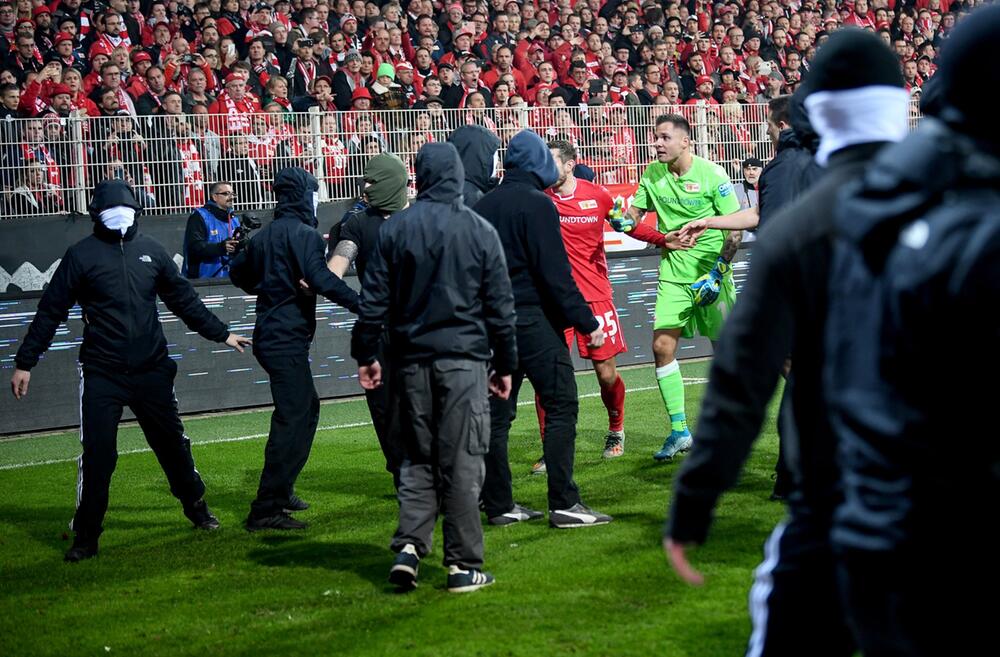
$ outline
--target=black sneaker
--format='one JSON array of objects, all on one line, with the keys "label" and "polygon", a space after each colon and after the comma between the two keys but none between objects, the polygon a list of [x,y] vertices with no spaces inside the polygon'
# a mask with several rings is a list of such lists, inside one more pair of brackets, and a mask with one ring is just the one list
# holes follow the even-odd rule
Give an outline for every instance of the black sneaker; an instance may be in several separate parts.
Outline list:
[{"label": "black sneaker", "polygon": [[219,520],[212,514],[204,500],[202,499],[189,506],[184,507],[184,514],[193,524],[195,528],[206,530],[216,530],[220,528]]},{"label": "black sneaker", "polygon": [[462,570],[456,566],[450,566],[447,582],[448,592],[459,593],[471,592],[492,584],[496,581],[491,574],[477,569]]},{"label": "black sneaker", "polygon": [[544,514],[539,512],[515,503],[511,511],[488,519],[489,524],[500,526],[507,525],[523,521],[528,521],[543,518]]},{"label": "black sneaker", "polygon": [[293,493],[290,496],[287,503],[284,508],[285,513],[304,511],[310,508],[310,504],[306,502]]},{"label": "black sneaker", "polygon": [[608,524],[614,519],[610,516],[593,510],[581,503],[578,503],[569,509],[557,510],[550,510],[549,514],[550,522],[550,526],[554,528],[570,528],[594,526]]},{"label": "black sneaker", "polygon": [[300,530],[305,529],[308,525],[304,522],[295,519],[286,513],[282,512],[272,516],[257,518],[248,515],[245,526],[247,531],[253,532],[263,530]]},{"label": "black sneaker", "polygon": [[64,554],[64,561],[74,563],[97,556],[98,552],[98,543],[96,539],[82,539],[76,535],[72,547]]},{"label": "black sneaker", "polygon": [[388,581],[395,586],[401,591],[408,591],[417,587],[417,576],[419,564],[419,557],[415,548],[412,544],[406,544],[403,548],[396,556],[393,565],[390,570]]}]

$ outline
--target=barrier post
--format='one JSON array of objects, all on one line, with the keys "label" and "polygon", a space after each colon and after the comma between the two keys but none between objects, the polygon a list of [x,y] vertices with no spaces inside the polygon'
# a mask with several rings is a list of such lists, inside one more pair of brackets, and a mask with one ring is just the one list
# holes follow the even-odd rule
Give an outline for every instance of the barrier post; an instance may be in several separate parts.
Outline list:
[{"label": "barrier post", "polygon": [[322,117],[319,106],[313,106],[308,109],[310,116],[310,124],[312,136],[312,151],[315,164],[315,176],[319,185],[319,189],[320,201],[328,201],[330,197],[330,193],[327,184],[325,170],[325,159],[323,155]]},{"label": "barrier post", "polygon": [[87,206],[87,186],[85,148],[83,136],[83,126],[87,118],[78,110],[74,110],[70,115],[68,121],[69,134],[74,146],[74,187],[72,195],[74,208],[68,210],[85,213]]}]

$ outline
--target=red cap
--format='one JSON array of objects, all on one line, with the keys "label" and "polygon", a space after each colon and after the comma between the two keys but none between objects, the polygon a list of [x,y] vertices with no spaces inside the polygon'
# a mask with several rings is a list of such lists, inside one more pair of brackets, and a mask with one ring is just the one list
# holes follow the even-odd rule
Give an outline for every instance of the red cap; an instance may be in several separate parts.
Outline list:
[{"label": "red cap", "polygon": [[449,14],[450,13],[452,9],[457,9],[458,11],[462,11],[464,14],[464,9],[461,3],[456,3],[451,4],[447,6],[446,10]]},{"label": "red cap", "polygon": [[108,56],[112,55],[113,48],[107,41],[96,41],[91,47],[89,51],[89,55],[92,59],[96,54],[102,54]]},{"label": "red cap", "polygon": [[43,4],[35,8],[32,13],[33,17],[37,17],[41,14],[47,14],[51,15],[51,11],[48,6]]},{"label": "red cap", "polygon": [[456,39],[461,36],[466,35],[472,38],[475,34],[475,30],[470,26],[466,25],[461,28],[455,33],[453,38]]},{"label": "red cap", "polygon": [[372,99],[372,95],[367,87],[359,87],[354,90],[351,99],[352,103],[357,100],[363,98]]},{"label": "red cap", "polygon": [[705,83],[710,83],[714,85],[714,81],[711,76],[707,75],[701,75],[696,78],[696,87],[701,85]]},{"label": "red cap", "polygon": [[30,24],[34,28],[36,23],[31,19],[25,18],[16,20],[15,29],[23,24]]},{"label": "red cap", "polygon": [[225,78],[224,83],[227,85],[232,82],[239,81],[245,81],[245,79],[240,75],[236,73],[229,73]]},{"label": "red cap", "polygon": [[67,32],[60,32],[55,35],[53,45],[57,45],[63,41],[67,41],[74,42],[74,36]]},{"label": "red cap", "polygon": [[131,58],[133,65],[143,61],[148,62],[152,62],[152,58],[149,53],[141,50],[137,50],[132,56]]},{"label": "red cap", "polygon": [[345,14],[341,19],[340,24],[342,25],[347,22],[349,21],[353,21],[356,23],[358,22],[357,18],[352,14]]},{"label": "red cap", "polygon": [[71,90],[67,85],[59,83],[60,84],[55,84],[50,87],[49,98],[54,97],[61,94],[65,94],[71,96],[73,95]]},{"label": "red cap", "polygon": [[318,76],[314,79],[313,84],[316,82],[320,80],[325,80],[331,87],[332,89],[332,78],[329,76],[325,75],[322,75]]},{"label": "red cap", "polygon": [[395,69],[397,72],[402,69],[409,70],[414,70],[414,66],[407,61],[402,61],[396,64]]}]

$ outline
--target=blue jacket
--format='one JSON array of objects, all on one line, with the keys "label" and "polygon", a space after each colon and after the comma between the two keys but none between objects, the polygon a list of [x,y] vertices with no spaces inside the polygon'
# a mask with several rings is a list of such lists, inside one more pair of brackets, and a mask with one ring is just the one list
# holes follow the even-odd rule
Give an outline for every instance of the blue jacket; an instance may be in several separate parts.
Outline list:
[{"label": "blue jacket", "polygon": [[184,238],[182,275],[190,279],[205,278],[226,278],[229,272],[229,259],[225,250],[225,241],[231,239],[235,230],[239,227],[240,223],[235,215],[210,201],[206,206],[197,209],[189,216]]}]

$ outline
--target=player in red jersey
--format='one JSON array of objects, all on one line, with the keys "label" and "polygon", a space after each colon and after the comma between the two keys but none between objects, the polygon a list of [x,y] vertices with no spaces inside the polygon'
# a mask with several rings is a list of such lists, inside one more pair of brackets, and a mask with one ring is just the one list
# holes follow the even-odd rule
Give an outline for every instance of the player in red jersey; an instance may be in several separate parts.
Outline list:
[{"label": "player in red jersey", "polygon": [[[573,328],[566,329],[567,344],[571,346],[575,335],[578,351],[581,357],[591,360],[599,382],[602,400],[608,411],[609,425],[603,456],[609,458],[621,456],[624,451],[624,412],[625,384],[617,372],[615,356],[628,350],[620,328],[618,315],[614,304],[604,247],[605,223],[613,206],[613,199],[604,187],[574,177],[573,172],[577,158],[576,148],[568,141],[549,141],[549,147],[561,174],[558,182],[547,191],[559,214],[561,232],[575,282],[604,330],[605,342],[601,347],[588,347],[589,336],[577,333]],[[539,421],[544,436],[544,416],[539,412]],[[537,464],[533,470],[542,470],[543,465]]]}]

